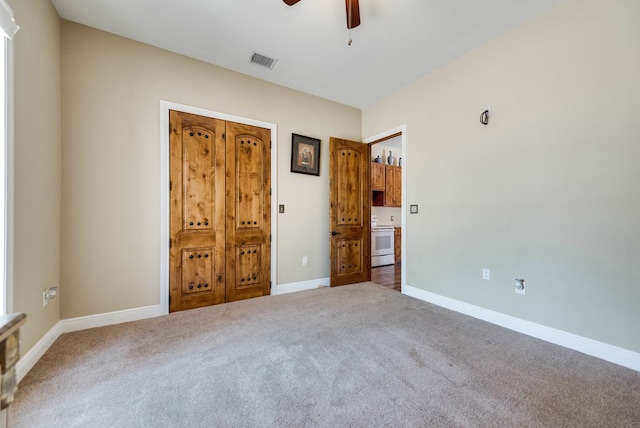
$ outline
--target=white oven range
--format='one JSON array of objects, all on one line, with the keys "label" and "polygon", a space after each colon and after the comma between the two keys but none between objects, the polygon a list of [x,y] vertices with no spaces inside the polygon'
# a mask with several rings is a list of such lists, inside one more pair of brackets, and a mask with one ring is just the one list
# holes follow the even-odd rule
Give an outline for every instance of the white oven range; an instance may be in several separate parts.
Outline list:
[{"label": "white oven range", "polygon": [[386,265],[391,265],[395,263],[395,257],[394,252],[395,248],[394,237],[395,230],[394,226],[372,226],[371,231],[371,266],[374,267]]}]

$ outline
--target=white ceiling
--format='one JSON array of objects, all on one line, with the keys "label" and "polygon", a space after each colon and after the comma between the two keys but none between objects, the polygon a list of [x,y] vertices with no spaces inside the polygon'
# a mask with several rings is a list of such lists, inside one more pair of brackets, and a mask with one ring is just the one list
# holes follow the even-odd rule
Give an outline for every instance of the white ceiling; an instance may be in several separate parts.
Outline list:
[{"label": "white ceiling", "polygon": [[[555,5],[562,0],[360,0],[361,25],[351,31],[352,45],[348,46],[344,0],[302,0],[291,8],[279,0],[52,0],[60,17],[168,50],[281,85],[359,108],[363,108]],[[253,52],[279,59],[272,70],[250,63],[249,59]]]}]

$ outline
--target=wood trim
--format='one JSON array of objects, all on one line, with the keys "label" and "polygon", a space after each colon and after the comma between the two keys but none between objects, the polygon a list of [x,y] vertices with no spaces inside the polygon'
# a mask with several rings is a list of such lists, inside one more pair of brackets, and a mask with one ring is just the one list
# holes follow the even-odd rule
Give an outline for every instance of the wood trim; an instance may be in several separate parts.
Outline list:
[{"label": "wood trim", "polygon": [[388,140],[402,135],[402,132],[398,132],[394,133],[376,140],[368,142],[367,144],[371,145],[383,142]]}]

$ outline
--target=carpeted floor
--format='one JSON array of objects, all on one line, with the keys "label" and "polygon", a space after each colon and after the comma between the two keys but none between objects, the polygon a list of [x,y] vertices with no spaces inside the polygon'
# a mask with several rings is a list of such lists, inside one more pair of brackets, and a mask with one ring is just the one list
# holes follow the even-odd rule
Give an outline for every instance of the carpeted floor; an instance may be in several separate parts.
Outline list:
[{"label": "carpeted floor", "polygon": [[301,427],[305,426],[400,427],[444,426],[449,427],[640,427],[640,373],[427,304],[371,282],[249,300],[168,315],[152,319],[65,334],[59,338],[21,383],[10,413],[10,427]]}]

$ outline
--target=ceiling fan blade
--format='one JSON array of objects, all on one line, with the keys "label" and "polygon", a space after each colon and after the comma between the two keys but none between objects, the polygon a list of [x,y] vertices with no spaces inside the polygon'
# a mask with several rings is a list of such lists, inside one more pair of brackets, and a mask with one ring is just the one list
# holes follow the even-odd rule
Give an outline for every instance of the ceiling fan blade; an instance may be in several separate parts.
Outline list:
[{"label": "ceiling fan blade", "polygon": [[288,5],[288,6],[292,6],[296,4],[296,3],[300,1],[301,0],[284,0],[284,3]]},{"label": "ceiling fan blade", "polygon": [[359,4],[358,0],[345,0],[346,5],[347,23],[347,28],[350,29],[354,28],[360,25],[360,17]]}]

